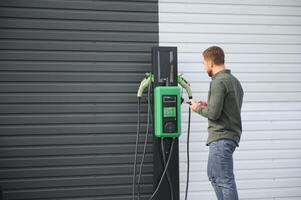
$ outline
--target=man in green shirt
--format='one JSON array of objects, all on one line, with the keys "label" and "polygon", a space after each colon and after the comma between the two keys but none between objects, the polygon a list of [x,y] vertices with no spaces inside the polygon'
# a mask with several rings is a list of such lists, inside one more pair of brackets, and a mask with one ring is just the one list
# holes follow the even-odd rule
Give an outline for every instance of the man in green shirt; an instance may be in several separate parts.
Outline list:
[{"label": "man in green shirt", "polygon": [[230,70],[225,69],[224,60],[224,51],[219,47],[213,46],[206,49],[203,53],[203,63],[208,74],[212,79],[208,95],[208,101],[191,102],[191,110],[208,119],[208,137],[207,144],[209,147],[209,153],[207,171],[208,177],[215,191],[218,200],[238,200],[238,196],[233,169],[233,154],[239,143],[242,131],[241,116],[241,110],[244,92],[238,79],[232,75]]}]

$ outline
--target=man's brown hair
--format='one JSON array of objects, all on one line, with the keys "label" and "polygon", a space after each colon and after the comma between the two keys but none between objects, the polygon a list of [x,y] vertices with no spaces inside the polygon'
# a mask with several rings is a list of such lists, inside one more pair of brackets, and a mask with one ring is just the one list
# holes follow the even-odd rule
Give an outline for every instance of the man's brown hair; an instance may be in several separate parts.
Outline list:
[{"label": "man's brown hair", "polygon": [[224,52],[221,47],[216,46],[212,46],[208,48],[202,53],[203,55],[205,60],[209,60],[214,61],[212,62],[216,65],[220,65],[224,64],[224,59],[225,57]]}]

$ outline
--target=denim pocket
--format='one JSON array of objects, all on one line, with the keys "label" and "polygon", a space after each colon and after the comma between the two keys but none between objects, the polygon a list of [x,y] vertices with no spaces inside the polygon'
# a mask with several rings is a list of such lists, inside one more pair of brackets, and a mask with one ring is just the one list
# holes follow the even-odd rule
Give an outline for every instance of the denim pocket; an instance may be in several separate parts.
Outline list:
[{"label": "denim pocket", "polygon": [[231,157],[232,157],[234,150],[235,152],[236,147],[236,143],[234,141],[230,140],[223,140],[223,156],[228,158]]}]

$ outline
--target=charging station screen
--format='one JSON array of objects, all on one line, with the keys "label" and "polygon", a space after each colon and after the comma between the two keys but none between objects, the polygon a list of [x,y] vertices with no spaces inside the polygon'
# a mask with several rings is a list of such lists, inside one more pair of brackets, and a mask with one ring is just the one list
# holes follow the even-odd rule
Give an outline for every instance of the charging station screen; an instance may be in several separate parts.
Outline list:
[{"label": "charging station screen", "polygon": [[164,117],[176,117],[176,107],[164,107],[163,113]]},{"label": "charging station screen", "polygon": [[163,96],[163,102],[166,103],[175,103],[176,101],[176,96],[172,95],[173,96]]}]

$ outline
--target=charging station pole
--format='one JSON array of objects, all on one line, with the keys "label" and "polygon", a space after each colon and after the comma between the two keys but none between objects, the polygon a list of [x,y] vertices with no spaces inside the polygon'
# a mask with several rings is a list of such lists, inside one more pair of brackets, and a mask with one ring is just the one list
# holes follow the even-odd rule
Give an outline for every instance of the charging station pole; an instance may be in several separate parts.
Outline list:
[{"label": "charging station pole", "polygon": [[[153,91],[155,91],[156,87],[165,86],[178,86],[177,51],[177,47],[153,47],[152,52],[152,69],[154,78],[153,87]],[[179,193],[179,148],[178,137],[173,140],[175,140],[173,148],[173,152],[169,152],[171,144],[173,139],[167,137],[163,139],[164,144],[165,156],[166,158],[172,153],[170,162],[166,172],[170,174],[169,175],[172,185],[173,200],[180,200]],[[157,137],[153,137],[153,184],[155,189],[162,175],[164,168],[164,164],[162,156],[161,147],[161,138]],[[167,178],[167,176],[165,176],[159,189],[156,195],[155,199],[162,200],[171,200],[170,187]],[[169,129],[173,129],[175,125],[174,123],[182,123],[179,121],[174,121],[176,122],[168,121],[166,122],[161,119],[165,126]],[[155,123],[153,123],[153,128],[154,132],[156,130]],[[156,120],[153,114],[153,122]],[[153,98],[153,103],[155,100]]]}]

